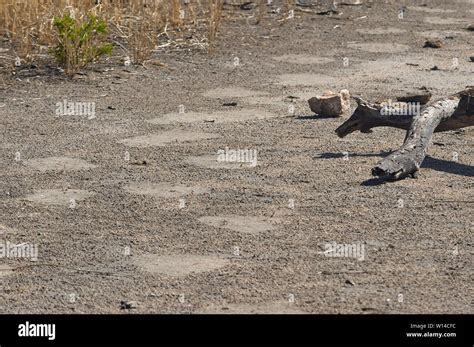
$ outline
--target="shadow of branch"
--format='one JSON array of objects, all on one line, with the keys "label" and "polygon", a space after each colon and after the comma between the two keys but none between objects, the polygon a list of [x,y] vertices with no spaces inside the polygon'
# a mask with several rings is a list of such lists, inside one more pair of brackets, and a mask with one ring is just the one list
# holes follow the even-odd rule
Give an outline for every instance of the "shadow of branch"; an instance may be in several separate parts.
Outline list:
[{"label": "shadow of branch", "polygon": [[435,158],[427,156],[421,166],[421,168],[429,168],[435,170],[467,177],[474,177],[474,166],[469,165],[447,160]]}]

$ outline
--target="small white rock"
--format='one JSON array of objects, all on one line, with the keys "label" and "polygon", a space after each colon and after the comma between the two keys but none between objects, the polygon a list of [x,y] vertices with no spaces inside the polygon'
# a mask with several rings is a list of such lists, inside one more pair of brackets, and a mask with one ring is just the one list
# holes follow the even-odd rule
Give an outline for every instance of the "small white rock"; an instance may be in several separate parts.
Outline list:
[{"label": "small white rock", "polygon": [[312,111],[319,115],[327,117],[339,117],[343,115],[348,113],[350,109],[350,95],[349,91],[344,89],[337,93],[331,91],[327,91],[323,93],[323,95],[314,97],[308,100],[309,105]]}]

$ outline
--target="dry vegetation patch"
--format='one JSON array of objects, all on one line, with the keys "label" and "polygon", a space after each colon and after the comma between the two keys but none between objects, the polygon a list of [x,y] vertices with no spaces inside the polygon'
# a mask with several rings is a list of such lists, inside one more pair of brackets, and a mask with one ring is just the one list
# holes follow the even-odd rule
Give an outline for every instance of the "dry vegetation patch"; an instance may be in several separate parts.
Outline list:
[{"label": "dry vegetation patch", "polygon": [[[1,56],[2,65],[19,66],[52,58],[51,51],[63,42],[63,37],[57,23],[62,20],[71,18],[71,30],[77,28],[80,37],[97,35],[99,29],[90,24],[92,18],[105,23],[104,33],[107,34],[106,43],[112,44],[124,63],[142,64],[150,58],[156,49],[166,46],[179,47],[192,45],[204,49],[211,49],[213,43],[216,39],[221,19],[223,0],[67,0],[0,0],[0,34],[8,48],[8,55]],[[75,57],[65,57],[63,61],[74,61]],[[66,72],[75,72],[76,69],[65,68]],[[90,31],[79,29],[90,26]],[[67,65],[62,61],[58,61],[60,65]],[[102,51],[102,45],[95,50]],[[96,48],[91,41],[91,49]],[[72,50],[66,51],[72,55]]]}]

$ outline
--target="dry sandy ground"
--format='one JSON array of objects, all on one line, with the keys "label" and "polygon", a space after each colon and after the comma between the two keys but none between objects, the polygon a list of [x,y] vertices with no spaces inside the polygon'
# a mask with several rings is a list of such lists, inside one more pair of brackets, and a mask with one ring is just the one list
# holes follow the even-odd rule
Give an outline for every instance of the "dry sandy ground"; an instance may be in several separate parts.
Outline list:
[{"label": "dry sandy ground", "polygon": [[[426,86],[438,97],[461,90],[473,82],[473,33],[465,29],[474,17],[474,3],[464,0],[433,6],[409,6],[403,20],[397,19],[397,5],[346,6],[341,16],[323,16],[295,11],[295,18],[282,25],[270,19],[255,27],[251,12],[234,9],[223,28],[217,51],[212,57],[201,51],[159,52],[158,58],[174,69],[117,66],[106,72],[101,64],[71,80],[22,69],[15,78],[3,75],[0,103],[0,241],[38,245],[38,260],[7,258],[0,259],[0,313],[242,313],[473,313],[473,129],[437,134],[419,177],[388,184],[370,178],[370,170],[379,159],[402,144],[404,131],[379,127],[371,134],[356,133],[340,140],[333,131],[344,119],[322,119],[312,116],[305,101],[327,89],[346,89],[369,100],[382,100]],[[96,102],[96,117],[55,116],[56,102]],[[216,153],[227,148],[257,150],[257,165],[219,162]],[[330,257],[324,254],[326,243],[363,245],[362,257]],[[440,37],[445,44],[441,49],[421,48],[427,37]],[[295,114],[289,114],[289,105],[294,104]]]}]

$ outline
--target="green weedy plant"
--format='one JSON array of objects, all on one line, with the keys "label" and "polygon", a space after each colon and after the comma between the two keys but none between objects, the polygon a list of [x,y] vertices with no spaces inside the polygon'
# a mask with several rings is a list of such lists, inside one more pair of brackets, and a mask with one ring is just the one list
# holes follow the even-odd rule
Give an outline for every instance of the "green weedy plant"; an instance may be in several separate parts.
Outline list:
[{"label": "green weedy plant", "polygon": [[75,73],[100,57],[106,54],[110,55],[113,49],[113,45],[109,43],[104,43],[108,32],[106,21],[94,15],[86,16],[81,20],[78,20],[69,14],[63,16],[54,18],[53,24],[58,36],[58,45],[50,51],[68,75]]}]

